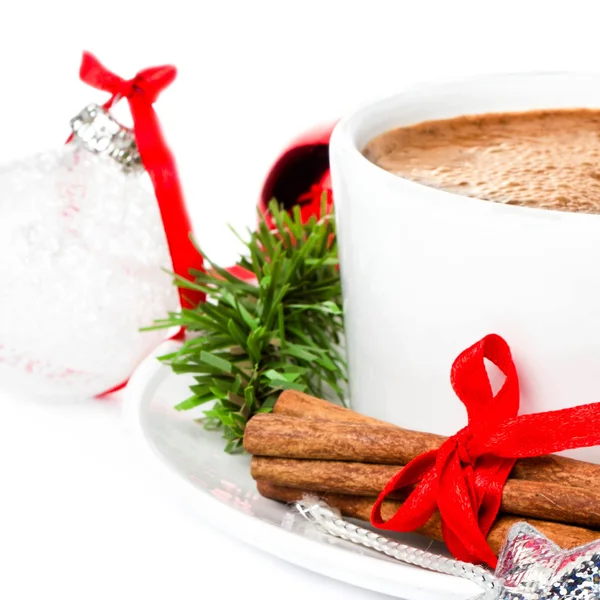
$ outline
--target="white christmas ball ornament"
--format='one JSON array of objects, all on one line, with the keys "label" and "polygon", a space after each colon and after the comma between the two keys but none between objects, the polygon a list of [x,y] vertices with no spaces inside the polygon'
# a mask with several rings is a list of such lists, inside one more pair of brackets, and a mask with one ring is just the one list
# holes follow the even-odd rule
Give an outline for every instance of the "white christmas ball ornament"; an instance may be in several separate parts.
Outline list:
[{"label": "white christmas ball ornament", "polygon": [[124,382],[139,362],[167,337],[168,331],[143,332],[139,330],[179,307],[177,293],[164,269],[171,270],[171,261],[155,195],[144,183],[145,173],[139,169],[124,169],[123,163],[105,153],[95,154],[76,140],[57,151],[46,153],[0,168],[0,387],[46,396],[97,395]]}]

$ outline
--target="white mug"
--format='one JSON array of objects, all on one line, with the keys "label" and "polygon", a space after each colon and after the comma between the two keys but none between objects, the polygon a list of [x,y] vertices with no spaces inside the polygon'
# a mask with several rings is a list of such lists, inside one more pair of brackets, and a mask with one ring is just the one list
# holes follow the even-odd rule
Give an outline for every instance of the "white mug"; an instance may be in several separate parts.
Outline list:
[{"label": "white mug", "polygon": [[[360,153],[370,139],[391,128],[462,115],[549,108],[600,107],[600,74],[546,74],[497,75],[421,86],[364,106],[338,123],[330,144],[333,191],[336,203],[352,408],[407,428],[451,435],[467,424],[466,410],[452,391],[449,375],[452,363],[459,353],[487,334],[498,333],[509,343],[518,372],[521,391],[521,415],[600,401],[600,216],[512,206],[461,196],[421,185],[390,173],[371,163]],[[600,463],[600,447],[568,452],[573,456]]]}]

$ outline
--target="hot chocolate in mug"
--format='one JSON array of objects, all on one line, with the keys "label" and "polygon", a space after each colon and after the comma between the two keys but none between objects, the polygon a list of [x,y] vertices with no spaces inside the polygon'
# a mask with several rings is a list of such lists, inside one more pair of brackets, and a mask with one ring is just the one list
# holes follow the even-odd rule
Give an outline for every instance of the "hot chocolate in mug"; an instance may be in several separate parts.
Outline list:
[{"label": "hot chocolate in mug", "polygon": [[[338,224],[352,408],[407,428],[451,435],[467,424],[466,411],[450,386],[450,367],[460,352],[491,332],[503,336],[510,345],[520,378],[521,414],[551,410],[600,401],[600,215],[557,211],[494,203],[439,190],[394,175],[371,163],[361,152],[373,137],[393,128],[464,115],[542,109],[600,107],[600,74],[550,74],[487,75],[467,80],[423,85],[366,105],[340,121],[333,132],[330,147],[332,183]],[[567,453],[579,458],[600,462],[600,447]]]}]

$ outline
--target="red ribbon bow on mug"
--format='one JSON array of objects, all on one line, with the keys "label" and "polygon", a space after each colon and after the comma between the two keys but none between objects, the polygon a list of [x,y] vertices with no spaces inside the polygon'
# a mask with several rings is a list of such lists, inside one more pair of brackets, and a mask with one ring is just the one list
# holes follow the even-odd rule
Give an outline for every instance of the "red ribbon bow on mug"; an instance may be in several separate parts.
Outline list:
[{"label": "red ribbon bow on mug", "polygon": [[[203,270],[202,258],[189,238],[192,228],[186,208],[174,158],[163,137],[157,116],[152,105],[157,99],[161,91],[173,82],[176,76],[175,66],[159,66],[142,70],[132,79],[126,80],[108,70],[90,53],[84,52],[80,70],[80,77],[84,82],[97,89],[111,93],[111,98],[102,106],[108,109],[121,98],[127,98],[133,121],[133,130],[142,162],[152,181],[166,236],[174,272],[182,278],[190,279],[190,269]],[[195,290],[186,290],[184,295],[183,290],[179,288],[180,301],[183,308],[189,308],[204,300],[204,294]]]},{"label": "red ribbon bow on mug", "polygon": [[[424,453],[413,460],[388,482],[373,507],[371,521],[375,527],[397,531],[411,531],[424,525],[437,509],[441,515],[444,540],[454,556],[461,560],[475,563],[483,562],[495,568],[497,560],[486,539],[500,508],[503,487],[516,459],[543,455],[563,450],[600,444],[600,402],[549,412],[518,416],[519,402],[518,377],[508,344],[498,335],[488,335],[461,354],[454,362],[451,373],[452,388],[468,410],[468,425],[443,443],[439,449]],[[389,494],[411,485],[416,486],[398,511],[387,522],[381,516],[381,504]],[[506,379],[500,391],[494,396],[483,359],[488,359],[504,373]]]}]

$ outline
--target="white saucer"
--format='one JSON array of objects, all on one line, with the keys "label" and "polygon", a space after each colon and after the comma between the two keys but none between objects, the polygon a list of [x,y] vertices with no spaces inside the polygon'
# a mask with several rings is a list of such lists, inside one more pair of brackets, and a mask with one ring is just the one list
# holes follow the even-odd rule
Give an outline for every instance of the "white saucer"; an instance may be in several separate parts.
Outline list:
[{"label": "white saucer", "polygon": [[[263,498],[256,491],[255,484],[249,474],[249,456],[230,456],[223,452],[224,443],[219,433],[206,431],[194,421],[194,415],[173,410],[173,406],[190,395],[187,387],[191,377],[173,375],[170,369],[158,362],[155,357],[169,352],[178,346],[175,342],[166,342],[136,370],[125,391],[125,403],[130,425],[144,454],[154,467],[155,475],[163,479],[165,488],[171,490],[193,508],[201,519],[208,519],[216,526],[247,543],[302,567],[357,586],[407,600],[455,600],[471,598],[482,590],[468,581],[402,564],[386,556],[318,531],[292,508]],[[423,537],[404,534],[399,539],[406,543],[424,548],[430,545]],[[437,545],[431,550],[443,552],[443,546]]]}]

